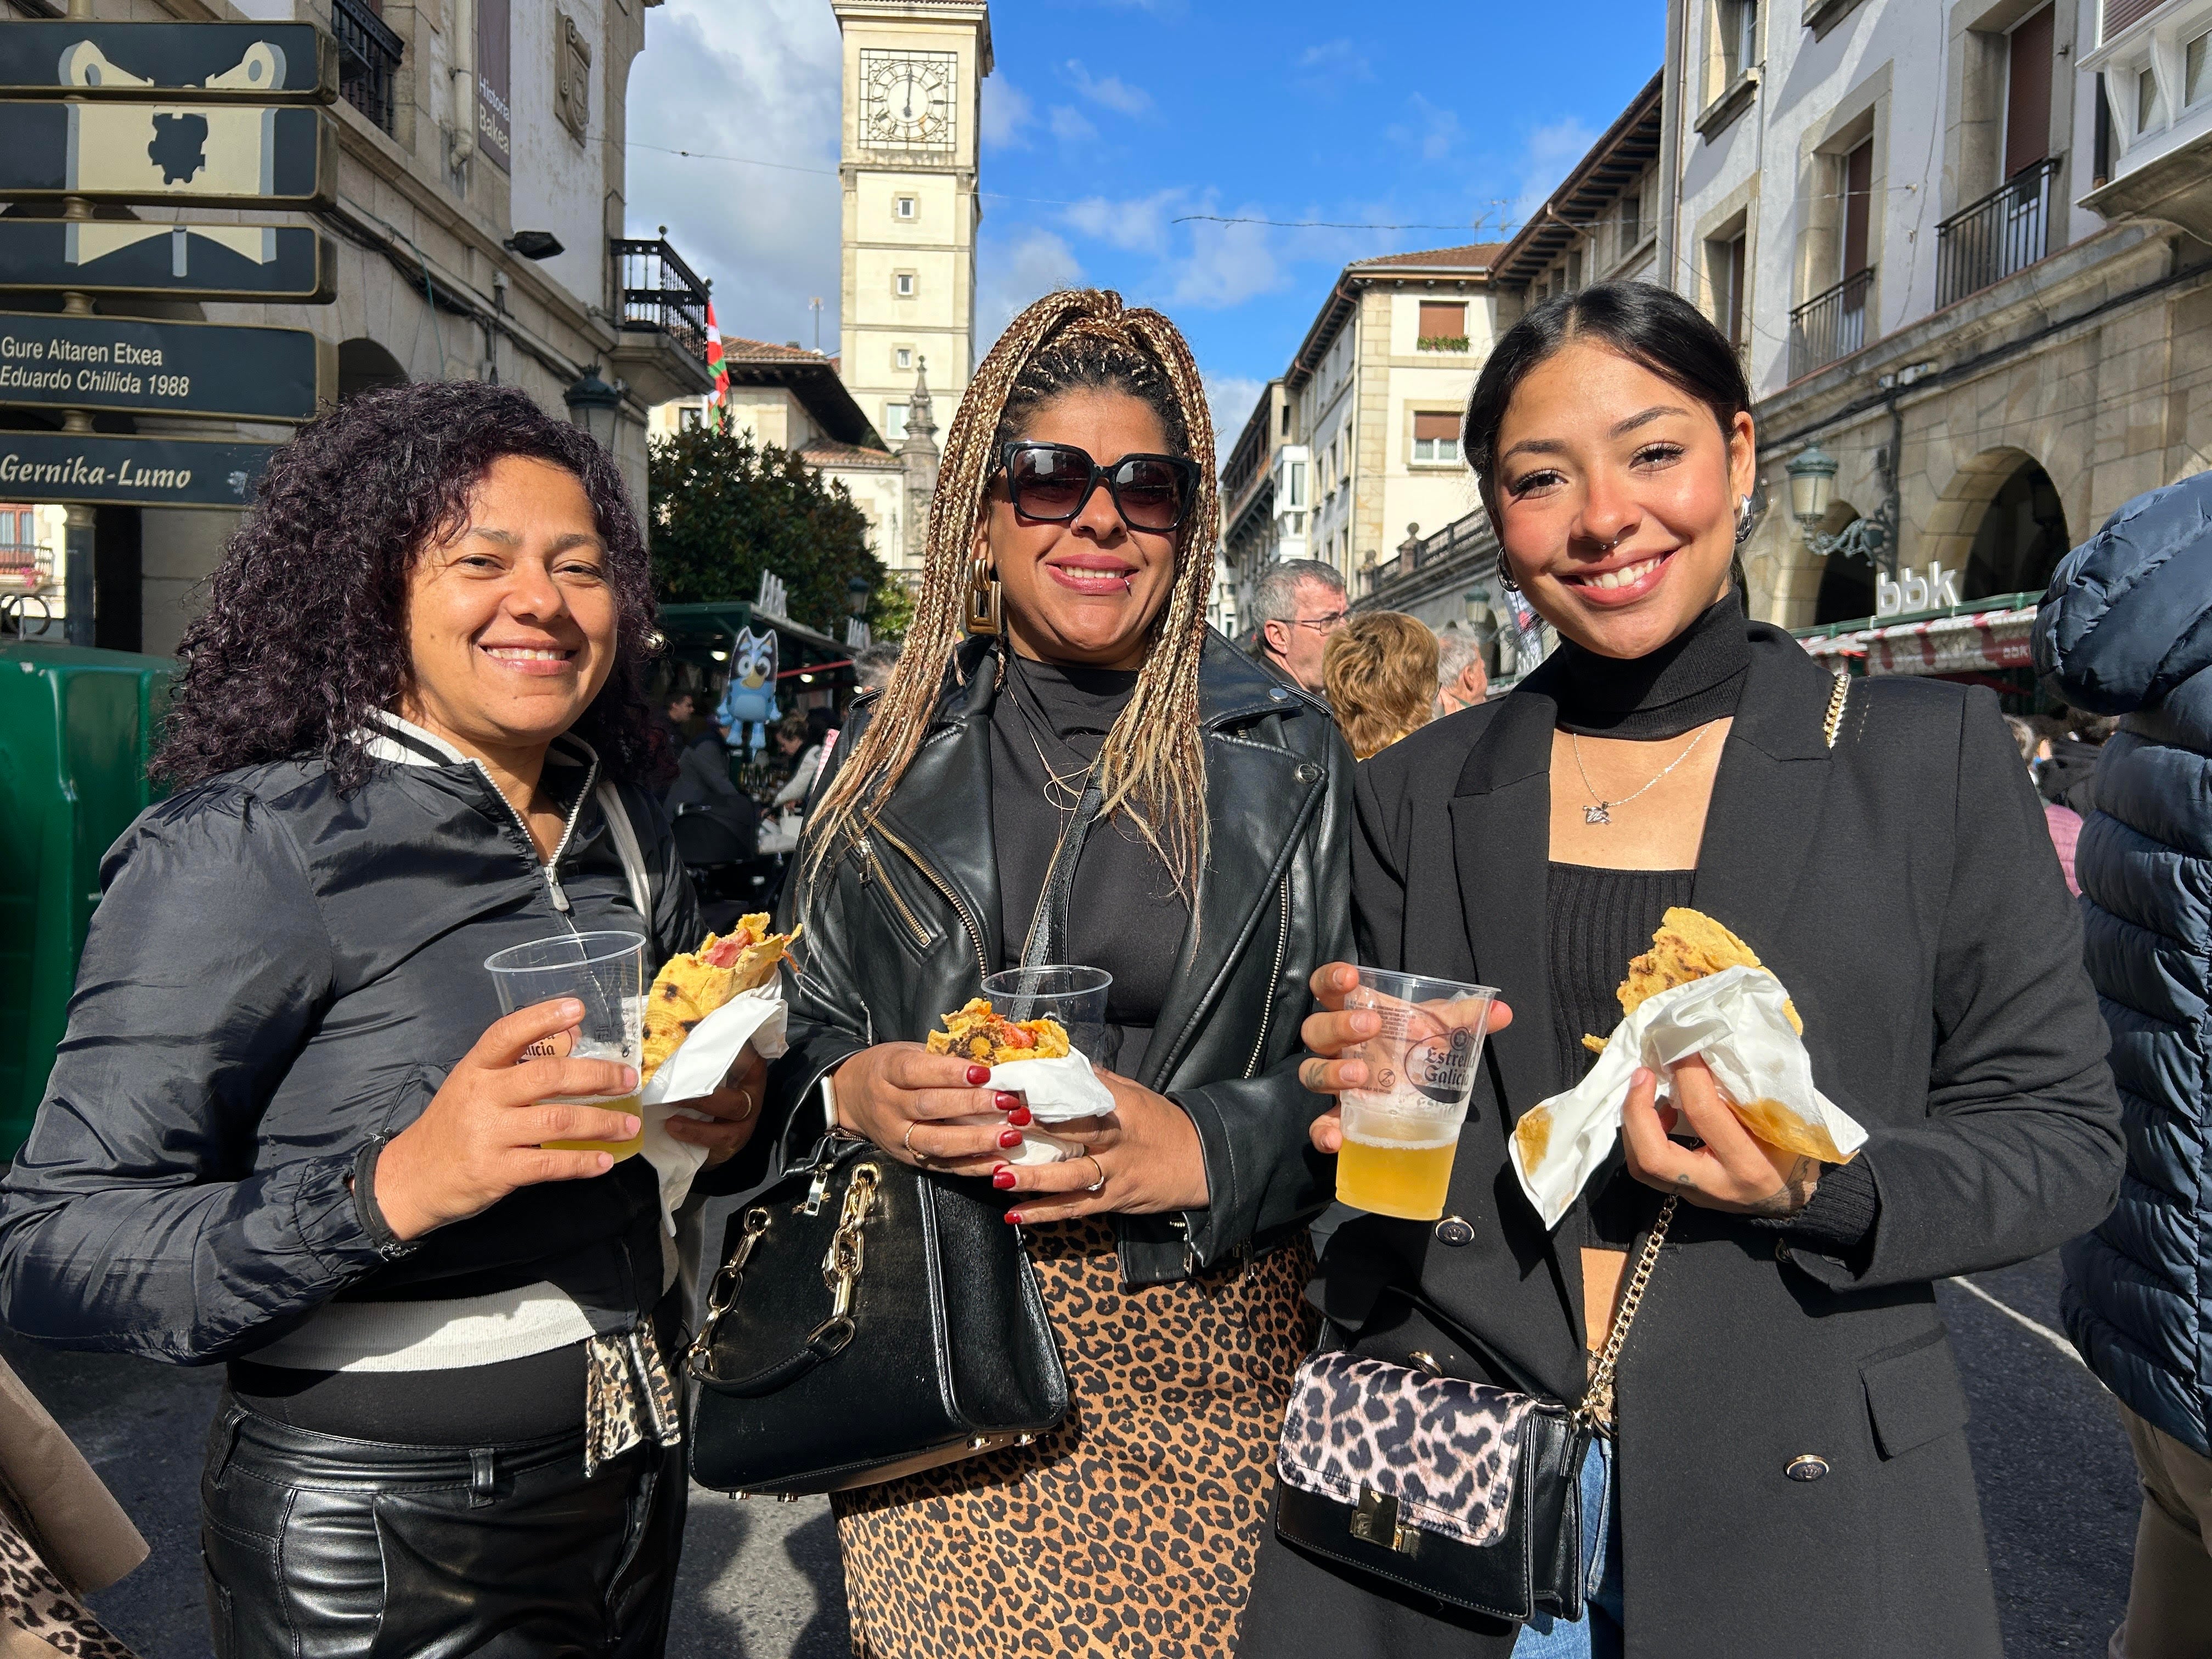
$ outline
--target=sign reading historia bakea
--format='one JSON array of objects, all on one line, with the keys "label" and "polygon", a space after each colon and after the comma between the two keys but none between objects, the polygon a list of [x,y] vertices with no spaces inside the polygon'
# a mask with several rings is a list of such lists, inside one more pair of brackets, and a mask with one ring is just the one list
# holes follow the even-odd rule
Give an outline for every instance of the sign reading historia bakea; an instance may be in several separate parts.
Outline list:
[{"label": "sign reading historia bakea", "polygon": [[324,209],[335,202],[337,160],[337,125],[319,109],[212,104],[188,105],[134,101],[70,102],[0,100],[0,199],[37,199],[73,195],[101,201],[155,203],[173,199],[196,205]]},{"label": "sign reading historia bakea", "polygon": [[329,103],[338,92],[338,53],[334,38],[312,24],[192,22],[102,23],[41,20],[9,22],[0,29],[0,97],[55,97],[91,92],[113,96],[169,97],[189,92],[198,100],[240,100],[258,103]]},{"label": "sign reading historia bakea", "polygon": [[270,225],[173,224],[113,220],[77,221],[0,217],[0,290],[155,293],[191,300],[322,304],[336,299],[336,247],[329,238],[308,228]]},{"label": "sign reading historia bakea", "polygon": [[42,502],[240,509],[246,504],[275,446],[230,441],[38,432],[0,432],[0,499]]},{"label": "sign reading historia bakea", "polygon": [[336,347],[304,330],[83,316],[0,313],[0,404],[180,414],[252,420],[304,421],[336,392]]}]

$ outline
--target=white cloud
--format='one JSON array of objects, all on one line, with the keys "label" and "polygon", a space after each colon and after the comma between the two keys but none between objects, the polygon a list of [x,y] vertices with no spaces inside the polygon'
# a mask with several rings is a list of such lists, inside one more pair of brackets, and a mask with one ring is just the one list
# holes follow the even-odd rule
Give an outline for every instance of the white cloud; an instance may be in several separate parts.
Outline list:
[{"label": "white cloud", "polygon": [[1456,112],[1437,106],[1417,92],[1410,98],[1410,118],[1386,128],[1386,137],[1401,146],[1418,149],[1425,161],[1443,161],[1449,156],[1461,136],[1461,125]]},{"label": "white cloud", "polygon": [[1070,59],[1066,64],[1068,76],[1080,94],[1089,100],[1124,115],[1135,116],[1146,112],[1153,106],[1150,94],[1140,88],[1129,86],[1116,76],[1093,78],[1079,60]]},{"label": "white cloud", "polygon": [[1371,63],[1348,38],[1340,38],[1308,46],[1295,60],[1304,82],[1315,87],[1323,87],[1333,82],[1352,81],[1368,82],[1376,78]]},{"label": "white cloud", "polygon": [[996,147],[1026,148],[1023,131],[1035,114],[1030,99],[1015,87],[1002,70],[984,79],[981,88],[981,132],[985,143]]},{"label": "white cloud", "polygon": [[1163,253],[1166,250],[1171,210],[1182,204],[1183,193],[1179,188],[1170,188],[1146,198],[1116,202],[1094,196],[1072,206],[1062,214],[1066,224],[1083,236],[1106,242],[1123,251]]},{"label": "white cloud", "polygon": [[[645,51],[635,60],[628,86],[629,141],[626,222],[632,233],[650,235],[662,223],[681,255],[715,286],[717,321],[730,334],[813,343],[810,297],[821,295],[823,349],[838,350],[841,206],[837,167],[841,113],[841,46],[836,19],[818,0],[755,0],[741,10],[717,0],[671,0],[647,14]],[[678,149],[777,164],[764,166],[688,158],[668,153]]]},{"label": "white cloud", "polygon": [[1093,141],[1098,137],[1097,129],[1079,112],[1068,106],[1054,106],[1049,112],[1048,125],[1054,137],[1063,143],[1070,143]]},{"label": "white cloud", "polygon": [[1267,383],[1254,377],[1211,374],[1200,369],[1205,393],[1215,431],[1218,459],[1225,461],[1231,448],[1236,443]]},{"label": "white cloud", "polygon": [[976,344],[979,360],[1020,310],[1044,294],[1081,283],[1084,270],[1066,241],[1053,232],[1036,228],[1003,252],[986,245],[980,264]]},{"label": "white cloud", "polygon": [[[1190,226],[1190,252],[1172,270],[1169,303],[1201,309],[1224,309],[1281,286],[1284,278],[1265,226],[1260,224],[1194,222]],[[1264,210],[1249,206],[1234,210],[1237,216],[1264,216]]]},{"label": "white cloud", "polygon": [[1563,179],[1571,167],[1586,154],[1597,136],[1578,118],[1570,116],[1533,131],[1527,138],[1520,167],[1519,191],[1513,209],[1516,223],[1523,223],[1540,209],[1545,201]]}]

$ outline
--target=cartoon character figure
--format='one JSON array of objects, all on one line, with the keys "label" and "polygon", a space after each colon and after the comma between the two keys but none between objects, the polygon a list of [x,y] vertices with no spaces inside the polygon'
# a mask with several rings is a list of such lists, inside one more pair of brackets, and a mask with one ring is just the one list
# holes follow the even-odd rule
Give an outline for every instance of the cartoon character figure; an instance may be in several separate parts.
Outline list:
[{"label": "cartoon character figure", "polygon": [[766,743],[766,726],[780,718],[775,693],[777,673],[777,636],[772,629],[757,633],[748,630],[738,636],[732,659],[730,677],[718,714],[719,722],[733,733],[738,726],[750,726],[745,746],[756,751]]}]

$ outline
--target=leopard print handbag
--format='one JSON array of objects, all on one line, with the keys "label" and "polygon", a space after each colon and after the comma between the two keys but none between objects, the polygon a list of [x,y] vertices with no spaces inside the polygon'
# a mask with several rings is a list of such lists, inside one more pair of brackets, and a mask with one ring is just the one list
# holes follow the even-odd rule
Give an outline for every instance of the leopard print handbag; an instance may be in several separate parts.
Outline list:
[{"label": "leopard print handbag", "polygon": [[[1583,1401],[1571,1407],[1529,1388],[1511,1388],[1445,1375],[1443,1364],[1425,1350],[1412,1352],[1413,1366],[1355,1352],[1345,1331],[1326,1328],[1322,1349],[1304,1362],[1294,1384],[1279,1446],[1275,1519],[1279,1536],[1312,1555],[1492,1617],[1522,1621],[1541,1611],[1572,1621],[1583,1614],[1580,1470],[1592,1437],[1611,1433],[1614,1370],[1676,1206],[1671,1196],[1662,1206],[1630,1274],[1604,1348],[1595,1358]],[[1464,1349],[1513,1374],[1495,1354],[1426,1304],[1416,1304],[1420,1316]]]}]

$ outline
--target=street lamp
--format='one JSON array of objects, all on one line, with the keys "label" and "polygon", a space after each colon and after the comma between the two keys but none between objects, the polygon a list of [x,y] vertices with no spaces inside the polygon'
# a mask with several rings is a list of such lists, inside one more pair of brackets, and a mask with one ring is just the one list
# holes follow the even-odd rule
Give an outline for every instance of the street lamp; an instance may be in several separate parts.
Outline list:
[{"label": "street lamp", "polygon": [[1832,503],[1833,480],[1839,465],[1814,442],[1808,445],[1787,464],[1792,515],[1801,525],[1812,526],[1825,519]]},{"label": "street lamp", "polygon": [[1792,515],[1798,524],[1805,547],[1815,556],[1857,558],[1894,574],[1899,504],[1890,447],[1876,452],[1875,465],[1886,489],[1882,505],[1873,515],[1856,518],[1838,534],[1824,536],[1818,529],[1833,505],[1833,482],[1839,465],[1814,442],[1809,444],[1787,464]]},{"label": "street lamp", "polygon": [[584,428],[603,447],[613,450],[622,392],[600,378],[594,364],[567,389],[564,398],[573,423]]},{"label": "street lamp", "polygon": [[848,580],[847,588],[850,602],[849,611],[854,617],[865,618],[872,589],[872,585],[864,575],[856,573]]}]

